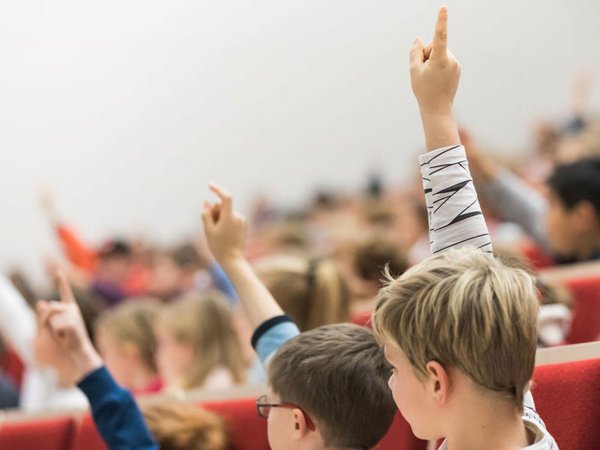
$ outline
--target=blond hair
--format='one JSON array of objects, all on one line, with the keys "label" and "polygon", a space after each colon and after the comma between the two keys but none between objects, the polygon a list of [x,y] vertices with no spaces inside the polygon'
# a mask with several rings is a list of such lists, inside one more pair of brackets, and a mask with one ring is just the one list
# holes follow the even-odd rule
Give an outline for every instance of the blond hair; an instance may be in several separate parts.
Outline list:
[{"label": "blond hair", "polygon": [[146,423],[159,445],[161,450],[226,450],[230,448],[230,442],[224,420],[215,414],[208,412],[199,406],[183,403],[162,403],[158,404],[148,404],[141,407]]},{"label": "blond hair", "polygon": [[97,320],[95,324],[95,334],[102,333],[107,335],[116,343],[120,345],[127,344],[133,344],[139,352],[145,366],[153,372],[157,371],[154,355],[156,350],[156,342],[153,330],[154,321],[160,308],[160,301],[150,298],[143,298],[141,299],[132,299],[118,306],[103,313]]},{"label": "blond hair", "polygon": [[502,393],[513,399],[517,408],[522,408],[523,398],[533,372],[537,339],[536,326],[538,304],[534,280],[526,271],[505,266],[498,260],[472,247],[465,247],[460,249],[452,249],[427,259],[396,279],[389,277],[389,284],[380,290],[372,322],[374,331],[380,340],[395,343],[403,350],[418,377],[425,379],[427,362],[434,360],[447,367],[454,367],[472,379],[477,385],[491,391]]},{"label": "blond hair", "polygon": [[181,387],[185,389],[189,389],[202,386],[213,370],[222,367],[228,370],[236,384],[244,381],[246,362],[240,340],[234,328],[232,311],[226,299],[215,291],[204,295],[191,294],[180,298],[171,303],[164,306],[158,320],[175,338],[179,342],[192,346],[196,356],[193,366],[189,369],[184,377]]},{"label": "blond hair", "polygon": [[322,325],[347,321],[349,314],[349,291],[347,285],[335,263],[330,258],[310,258],[297,255],[278,255],[263,259],[255,266],[258,275],[285,312],[291,316],[302,331],[312,329]]}]

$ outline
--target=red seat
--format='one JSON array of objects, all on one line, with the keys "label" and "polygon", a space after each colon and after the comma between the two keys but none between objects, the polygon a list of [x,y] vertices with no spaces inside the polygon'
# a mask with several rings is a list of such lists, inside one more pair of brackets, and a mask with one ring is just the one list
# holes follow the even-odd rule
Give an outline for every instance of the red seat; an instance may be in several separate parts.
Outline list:
[{"label": "red seat", "polygon": [[399,412],[395,416],[394,420],[387,433],[375,448],[377,450],[425,450],[427,447],[427,442],[419,439],[415,437],[409,425]]},{"label": "red seat", "polygon": [[541,249],[541,247],[534,242],[529,240],[525,240],[519,244],[518,249],[520,253],[524,256],[529,263],[533,269],[537,270],[546,268],[550,267],[554,265],[554,263],[550,257]]},{"label": "red seat", "polygon": [[593,275],[593,276],[571,279],[564,282],[565,286],[573,293],[574,309],[573,321],[570,334],[567,338],[567,342],[571,344],[594,341],[600,338],[600,275]]},{"label": "red seat", "polygon": [[532,388],[537,410],[561,450],[589,450],[599,448],[600,444],[600,372],[600,359],[579,361],[540,366],[535,369]]},{"label": "red seat", "polygon": [[267,421],[259,417],[257,413],[255,399],[247,399],[236,399],[204,403],[201,404],[204,408],[217,414],[225,419],[229,427],[233,450],[269,450],[269,446],[267,436]]},{"label": "red seat", "polygon": [[4,423],[0,429],[0,449],[35,450],[65,450],[70,448],[72,437],[75,427],[75,421],[72,417],[66,416],[39,419],[34,421],[30,420],[21,422],[10,422]]},{"label": "red seat", "polygon": [[24,365],[17,353],[9,347],[7,347],[4,355],[0,363],[1,371],[10,378],[17,388],[20,388],[22,380],[24,373]]},{"label": "red seat", "polygon": [[85,413],[82,417],[77,426],[74,435],[72,446],[72,450],[108,450],[108,448],[104,442],[96,428],[95,424],[92,417],[89,413]]},{"label": "red seat", "polygon": [[359,313],[353,314],[350,319],[351,323],[355,324],[360,326],[371,327],[371,320],[372,312],[361,312]]}]

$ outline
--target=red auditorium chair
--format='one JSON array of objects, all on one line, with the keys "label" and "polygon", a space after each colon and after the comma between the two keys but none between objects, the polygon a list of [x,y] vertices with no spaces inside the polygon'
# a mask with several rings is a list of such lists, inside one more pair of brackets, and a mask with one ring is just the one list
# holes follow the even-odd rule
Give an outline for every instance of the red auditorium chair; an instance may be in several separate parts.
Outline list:
[{"label": "red auditorium chair", "polygon": [[350,318],[351,323],[361,326],[371,327],[371,319],[372,313],[370,312],[361,312],[352,315],[351,320]]},{"label": "red auditorium chair", "polygon": [[9,347],[7,347],[3,356],[2,360],[0,362],[0,366],[3,373],[8,376],[18,389],[21,385],[24,373],[24,365],[19,356]]},{"label": "red auditorium chair", "polygon": [[564,281],[565,286],[572,292],[574,301],[573,305],[574,309],[573,321],[570,333],[567,338],[567,343],[572,344],[594,341],[600,339],[600,275],[592,275],[584,277],[568,279]]},{"label": "red auditorium chair", "polygon": [[428,443],[415,437],[409,425],[399,412],[395,416],[393,423],[387,433],[375,448],[375,450],[426,450]]},{"label": "red auditorium chair", "polygon": [[595,359],[538,366],[534,372],[532,392],[536,403],[536,408],[561,450],[590,450],[600,448],[600,373],[600,358]]},{"label": "red auditorium chair", "polygon": [[100,436],[93,421],[92,416],[88,413],[83,415],[76,428],[71,449],[74,450],[108,450],[108,448]]},{"label": "red auditorium chair", "polygon": [[267,436],[267,421],[258,416],[256,408],[256,400],[253,398],[245,398],[243,399],[235,399],[202,403],[201,404],[204,408],[217,414],[224,418],[228,424],[232,441],[232,450],[269,450],[269,446]]},{"label": "red auditorium chair", "polygon": [[0,449],[31,450],[65,450],[70,448],[72,438],[75,427],[75,419],[69,416],[56,417],[25,421],[21,422],[10,422],[4,423],[0,429]]}]

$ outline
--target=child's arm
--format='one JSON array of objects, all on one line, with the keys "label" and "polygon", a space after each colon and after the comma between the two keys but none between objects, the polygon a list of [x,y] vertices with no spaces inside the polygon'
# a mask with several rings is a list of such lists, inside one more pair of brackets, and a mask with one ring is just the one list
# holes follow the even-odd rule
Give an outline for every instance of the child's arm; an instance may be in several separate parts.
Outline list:
[{"label": "child's arm", "polygon": [[243,253],[246,227],[244,218],[233,210],[232,196],[214,184],[209,187],[221,200],[215,204],[206,203],[202,215],[207,242],[213,255],[230,279],[238,295],[247,317],[255,332],[253,338],[253,343],[259,356],[263,362],[282,344],[299,333],[297,327],[285,316],[283,311],[271,294],[256,275]]},{"label": "child's arm", "polygon": [[78,386],[87,397],[90,403],[94,420],[104,440],[110,449],[134,448],[145,450],[154,450],[158,448],[146,426],[142,415],[130,393],[116,384],[90,341],[79,309],[65,276],[61,273],[59,279],[60,302],[38,302],[38,319],[45,332],[45,336],[62,352],[54,352],[61,355],[71,363],[80,380]]},{"label": "child's arm", "polygon": [[63,249],[69,261],[78,268],[88,273],[94,271],[97,265],[97,256],[95,251],[83,242],[80,236],[71,228],[64,223],[56,211],[52,197],[49,192],[42,192],[40,196],[40,203],[42,210],[55,231]]},{"label": "child's arm", "polygon": [[492,249],[487,227],[480,208],[469,170],[464,149],[461,145],[457,126],[453,112],[453,103],[460,77],[460,64],[447,48],[447,7],[442,7],[439,12],[433,42],[426,48],[420,38],[416,38],[410,53],[411,79],[412,88],[418,103],[428,152],[420,157],[421,169],[430,225],[430,242],[432,254],[463,245],[473,245],[491,254]]}]

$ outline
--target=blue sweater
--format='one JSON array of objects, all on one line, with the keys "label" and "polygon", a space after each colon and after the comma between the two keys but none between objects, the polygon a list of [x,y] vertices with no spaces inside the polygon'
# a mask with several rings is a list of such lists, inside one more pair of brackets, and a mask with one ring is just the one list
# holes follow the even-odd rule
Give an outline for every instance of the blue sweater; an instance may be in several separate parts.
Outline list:
[{"label": "blue sweater", "polygon": [[131,394],[116,383],[106,368],[103,366],[85,376],[77,385],[87,397],[91,406],[94,421],[103,439],[111,450],[159,450],[159,446],[154,440],[144,421],[142,414]]}]

